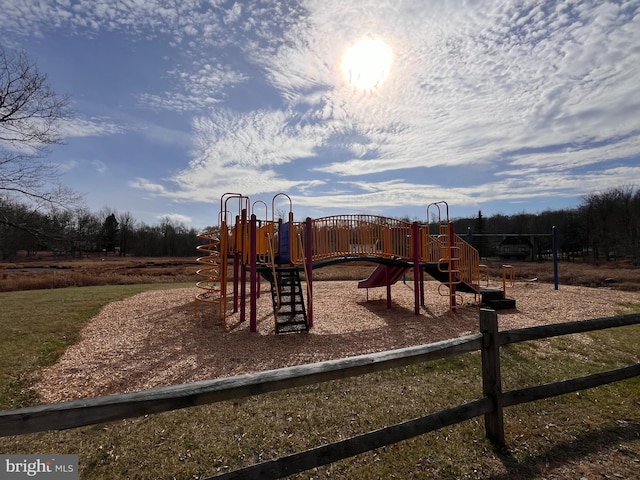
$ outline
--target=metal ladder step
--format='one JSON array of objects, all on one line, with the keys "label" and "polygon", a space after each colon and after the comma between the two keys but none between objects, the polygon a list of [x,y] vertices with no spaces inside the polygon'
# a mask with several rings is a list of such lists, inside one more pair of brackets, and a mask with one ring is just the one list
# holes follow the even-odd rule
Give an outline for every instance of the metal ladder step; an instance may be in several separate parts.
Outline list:
[{"label": "metal ladder step", "polygon": [[308,332],[309,329],[300,277],[298,268],[293,267],[275,267],[276,274],[274,279],[272,274],[269,279],[271,284],[272,300],[276,321],[276,334],[289,333]]}]

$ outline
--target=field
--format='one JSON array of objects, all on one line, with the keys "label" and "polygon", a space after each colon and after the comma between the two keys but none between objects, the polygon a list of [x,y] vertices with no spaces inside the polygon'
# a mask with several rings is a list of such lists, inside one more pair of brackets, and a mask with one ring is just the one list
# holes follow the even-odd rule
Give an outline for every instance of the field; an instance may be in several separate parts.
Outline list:
[{"label": "field", "polygon": [[[16,263],[0,272],[3,290],[23,290],[0,294],[3,307],[0,324],[3,339],[0,372],[3,376],[3,408],[126,391],[343,356],[447,338],[477,329],[477,310],[466,303],[453,318],[446,312],[446,301],[435,297],[430,283],[425,317],[412,316],[409,285],[394,285],[394,309],[387,311],[379,289],[371,291],[368,302],[352,280],[365,278],[375,266],[362,264],[340,265],[315,272],[315,278],[325,280],[317,289],[318,316],[314,334],[277,337],[272,334],[269,313],[260,313],[260,336],[253,335],[232,315],[228,333],[206,318],[194,320],[192,308],[196,266],[192,259],[136,259],[111,257],[80,260],[45,259]],[[470,355],[456,359],[254,398],[70,431],[0,439],[0,451],[29,453],[37,450],[80,454],[83,478],[204,478],[232,468],[335,440],[478,397],[478,356]],[[508,451],[495,452],[483,437],[481,418],[301,475],[295,478],[550,478],[636,478],[640,462],[640,381],[635,380],[509,409],[506,418]],[[553,292],[551,263],[515,264],[516,284],[511,292],[518,302],[518,311],[504,314],[500,328],[640,311],[640,270],[621,265],[592,266],[560,264],[560,292]],[[585,374],[638,361],[639,327],[512,346],[503,352],[505,389]],[[120,284],[124,286],[24,291],[39,286]],[[488,264],[492,282],[500,282],[500,262]],[[137,280],[154,285],[135,285]],[[542,302],[534,308],[527,302]]]},{"label": "field", "polygon": [[[121,257],[111,254],[80,259],[58,258],[43,254],[32,257],[19,257],[11,262],[0,262],[0,291],[12,291],[73,286],[91,286],[121,284],[168,283],[194,282],[199,279],[195,273],[198,267],[194,258],[155,258]],[[559,283],[563,285],[610,288],[628,291],[640,291],[640,267],[634,267],[627,263],[607,262],[596,265],[583,263],[561,262],[559,266]],[[355,262],[327,267],[314,272],[314,280],[357,280],[366,278],[376,266],[371,264]],[[541,262],[511,262],[517,280],[529,280],[536,279],[540,282],[553,283],[553,266],[551,261]],[[503,262],[496,260],[482,261],[488,268],[482,271],[494,278],[500,277]]]}]

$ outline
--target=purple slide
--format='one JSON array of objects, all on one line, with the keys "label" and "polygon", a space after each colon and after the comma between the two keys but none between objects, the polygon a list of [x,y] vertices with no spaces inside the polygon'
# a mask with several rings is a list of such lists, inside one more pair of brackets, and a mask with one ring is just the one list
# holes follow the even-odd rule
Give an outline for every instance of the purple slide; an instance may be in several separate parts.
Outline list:
[{"label": "purple slide", "polygon": [[370,288],[386,286],[387,284],[387,277],[389,281],[389,285],[396,283],[402,277],[405,272],[409,270],[409,267],[399,266],[392,266],[380,264],[371,274],[367,279],[358,282],[358,288]]}]

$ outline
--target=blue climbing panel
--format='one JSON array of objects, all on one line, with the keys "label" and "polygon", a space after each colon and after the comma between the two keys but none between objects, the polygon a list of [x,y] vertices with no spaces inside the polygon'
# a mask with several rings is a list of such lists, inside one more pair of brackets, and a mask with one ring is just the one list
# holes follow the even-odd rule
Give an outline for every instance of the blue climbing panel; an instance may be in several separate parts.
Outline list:
[{"label": "blue climbing panel", "polygon": [[280,263],[285,263],[290,262],[291,256],[289,238],[290,240],[290,222],[282,224],[280,229],[279,236],[279,255]]}]

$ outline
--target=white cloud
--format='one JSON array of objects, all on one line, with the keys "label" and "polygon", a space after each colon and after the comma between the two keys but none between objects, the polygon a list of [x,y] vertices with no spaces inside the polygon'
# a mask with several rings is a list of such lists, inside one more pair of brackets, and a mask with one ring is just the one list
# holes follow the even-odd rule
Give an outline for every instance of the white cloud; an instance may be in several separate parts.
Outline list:
[{"label": "white cloud", "polygon": [[168,110],[176,112],[189,112],[207,109],[213,107],[223,101],[223,91],[230,86],[245,82],[248,77],[244,74],[224,65],[207,63],[203,60],[201,64],[193,65],[187,70],[175,69],[168,72],[168,76],[176,81],[176,91],[171,92],[167,91],[160,94],[144,93],[139,95],[139,104],[143,107],[159,110]]},{"label": "white cloud", "polygon": [[264,165],[269,166],[278,165],[314,155],[314,148],[322,144],[325,128],[317,125],[300,123],[293,121],[291,112],[281,111],[256,111],[249,114],[239,115],[229,111],[219,111],[210,117],[199,117],[194,120],[195,145],[193,165],[200,166],[204,163],[217,168],[230,165],[237,165],[247,167]]},{"label": "white cloud", "polygon": [[226,24],[233,23],[237,22],[240,18],[242,11],[242,5],[235,1],[232,8],[228,11],[224,17],[224,23]]},{"label": "white cloud", "polygon": [[66,161],[58,163],[57,168],[60,173],[65,173],[73,170],[78,166],[78,162],[75,160],[66,160]]},{"label": "white cloud", "polygon": [[[149,90],[137,97],[141,108],[189,115],[198,112],[192,123],[191,162],[160,178],[136,179],[131,185],[154,196],[178,200],[216,201],[227,190],[255,194],[291,190],[300,194],[305,205],[383,208],[392,205],[423,204],[442,197],[468,206],[488,201],[570,196],[640,176],[633,164],[640,154],[640,5],[636,2],[506,2],[424,1],[336,0],[293,2],[176,2],[122,0],[110,2],[51,2],[11,0],[0,23],[0,30],[45,35],[51,29],[69,29],[74,35],[118,32],[135,39],[160,39],[174,46],[166,56],[168,89]],[[364,92],[349,86],[339,73],[340,58],[346,48],[365,35],[383,38],[395,52],[390,76],[381,87]],[[98,135],[119,133],[119,127],[96,120],[67,126],[67,135]]]},{"label": "white cloud", "polygon": [[172,224],[177,225],[189,225],[192,221],[192,217],[190,216],[177,213],[169,213],[167,214],[162,214],[157,216],[158,220],[163,221],[167,221]]},{"label": "white cloud", "polygon": [[[259,167],[289,163],[331,176],[363,178],[376,192],[326,195],[326,204],[394,205],[407,202],[406,191],[429,190],[428,198],[453,195],[457,201],[465,203],[512,197],[528,198],[552,195],[562,177],[570,184],[572,169],[638,155],[639,110],[636,80],[640,71],[640,51],[629,54],[629,34],[639,40],[637,19],[610,6],[606,16],[577,4],[545,10],[537,6],[528,11],[511,4],[497,3],[488,8],[485,3],[458,9],[454,2],[432,9],[404,7],[378,3],[313,3],[310,17],[283,48],[254,53],[252,60],[265,68],[267,77],[289,107],[275,112],[248,112],[231,119],[223,115],[199,120],[195,127],[199,146],[191,168],[179,174],[181,188],[197,183],[204,186],[261,173]],[[397,51],[395,70],[382,88],[364,94],[347,86],[336,71],[341,51],[349,42],[373,31],[387,40]],[[513,166],[552,169],[535,177],[538,183],[505,179],[475,189],[427,188],[431,167],[466,168],[481,164],[497,176],[519,175]],[[366,179],[369,174],[386,174],[411,168],[421,182],[405,186],[401,180],[376,183]],[[317,157],[319,148],[335,146],[351,158],[334,161]],[[263,180],[281,185],[270,169]],[[313,195],[304,201],[322,203],[325,198]],[[611,70],[611,59],[625,59]],[[301,159],[306,157],[314,159],[308,168]],[[304,182],[287,182],[291,188]],[[414,202],[424,202],[422,194]]]},{"label": "white cloud", "polygon": [[94,167],[98,173],[102,174],[106,172],[108,169],[107,165],[103,162],[99,160],[94,160],[91,162]]},{"label": "white cloud", "polygon": [[101,136],[114,135],[124,133],[124,128],[110,120],[105,118],[93,118],[89,119],[77,118],[73,118],[61,122],[59,126],[59,133],[64,137],[80,137]]},{"label": "white cloud", "polygon": [[128,182],[128,185],[132,188],[142,190],[149,193],[154,194],[166,194],[167,192],[166,188],[162,184],[154,182],[148,179],[139,177],[135,179]]}]

